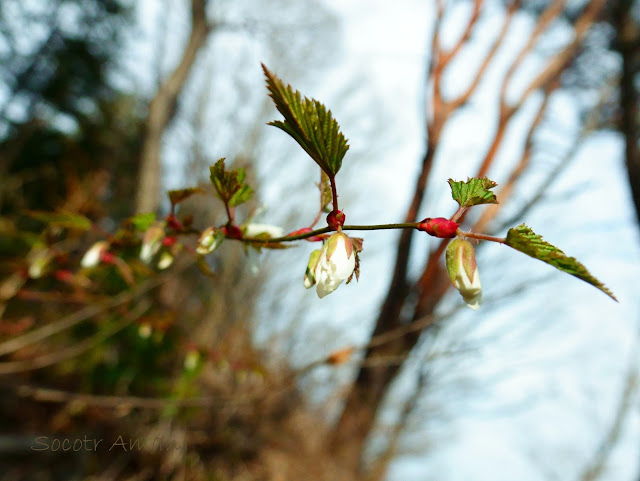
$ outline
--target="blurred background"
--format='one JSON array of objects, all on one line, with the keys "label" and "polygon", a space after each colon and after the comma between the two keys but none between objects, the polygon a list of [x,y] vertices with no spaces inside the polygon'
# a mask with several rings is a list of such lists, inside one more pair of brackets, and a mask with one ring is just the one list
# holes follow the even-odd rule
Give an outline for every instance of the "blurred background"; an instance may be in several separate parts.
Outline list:
[{"label": "blurred background", "polygon": [[[1,0],[0,7],[0,480],[282,480],[315,479],[338,480],[640,480],[639,354],[640,314],[640,167],[638,99],[640,88],[640,1],[449,1],[227,0]],[[208,167],[224,156],[231,168],[245,167],[257,195],[238,211],[239,220],[279,225],[287,232],[309,225],[318,211],[318,168],[288,136],[265,123],[281,117],[268,97],[260,62],[290,85],[330,107],[351,145],[336,181],[348,224],[408,222],[455,213],[447,180],[485,175],[498,182],[498,206],[478,206],[465,217],[462,228],[499,236],[522,221],[585,265],[617,295],[618,304],[585,283],[505,247],[481,243],[477,250],[485,300],[479,311],[468,310],[446,276],[440,240],[408,231],[377,231],[364,234],[360,279],[321,300],[301,284],[312,244],[300,243],[291,249],[255,252],[229,240],[205,259],[195,258],[195,237],[164,244],[151,265],[139,260],[140,247],[151,228],[170,236],[168,190],[200,186],[203,192],[183,200],[175,211],[181,224],[196,231],[227,222],[224,207],[212,194]],[[85,253],[96,242],[107,240],[109,249],[96,266],[80,265]],[[167,270],[157,260],[167,254],[176,259]]]}]

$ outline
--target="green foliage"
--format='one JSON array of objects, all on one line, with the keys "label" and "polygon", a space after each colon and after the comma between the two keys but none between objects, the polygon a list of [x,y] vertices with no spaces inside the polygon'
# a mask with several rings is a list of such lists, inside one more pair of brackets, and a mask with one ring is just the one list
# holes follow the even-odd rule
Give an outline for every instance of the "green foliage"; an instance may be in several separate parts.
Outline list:
[{"label": "green foliage", "polygon": [[244,168],[237,169],[229,171],[225,170],[224,157],[217,161],[215,165],[210,167],[210,178],[219,198],[231,207],[239,205],[248,201],[252,197],[253,189],[243,182],[246,176]]},{"label": "green foliage", "polygon": [[605,293],[613,299],[617,300],[611,291],[600,281],[591,275],[585,267],[573,257],[568,257],[563,251],[543,240],[542,237],[536,234],[525,224],[509,229],[505,244],[515,249],[534,258],[549,264],[594,286]]},{"label": "green foliage", "polygon": [[462,181],[455,181],[449,178],[448,182],[451,188],[453,199],[459,203],[460,207],[467,207],[484,204],[498,204],[495,194],[490,190],[498,184],[486,178],[468,178],[466,182]]},{"label": "green foliage", "polygon": [[267,80],[267,87],[278,111],[284,116],[284,121],[273,121],[268,124],[279,128],[289,134],[311,157],[329,177],[333,178],[341,168],[342,161],[349,147],[346,139],[340,131],[338,122],[333,118],[330,110],[317,100],[301,96],[300,92],[285,84],[263,64],[262,66]]},{"label": "green foliage", "polygon": [[33,218],[48,225],[66,228],[82,230],[89,230],[91,227],[91,221],[83,215],[63,211],[53,212],[26,211],[28,216]]},{"label": "green foliage", "polygon": [[138,214],[126,220],[124,224],[129,224],[133,226],[137,231],[142,232],[146,231],[150,227],[155,223],[156,219],[156,213],[141,213],[143,214]]}]

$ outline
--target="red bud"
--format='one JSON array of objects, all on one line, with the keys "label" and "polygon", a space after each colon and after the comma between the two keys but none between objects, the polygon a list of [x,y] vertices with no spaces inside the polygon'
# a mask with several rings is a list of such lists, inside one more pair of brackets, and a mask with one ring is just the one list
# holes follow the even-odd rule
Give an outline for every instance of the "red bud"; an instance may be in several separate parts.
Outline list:
[{"label": "red bud", "polygon": [[234,239],[240,239],[243,237],[243,233],[241,228],[235,225],[229,224],[222,228],[223,233],[226,237]]},{"label": "red bud", "polygon": [[343,226],[345,222],[345,214],[341,211],[336,211],[334,210],[328,214],[326,219],[328,224],[333,230],[337,230]]},{"label": "red bud", "polygon": [[55,271],[54,275],[57,280],[62,282],[66,282],[68,283],[72,281],[73,279],[73,273],[69,270],[61,270],[63,269]]},{"label": "red bud", "polygon": [[108,264],[114,264],[116,260],[116,256],[112,253],[108,252],[103,252],[100,257],[100,259],[103,263]]},{"label": "red bud", "polygon": [[182,231],[183,227],[179,220],[172,214],[170,214],[166,219],[167,226],[172,229],[176,231]]},{"label": "red bud", "polygon": [[418,225],[417,229],[426,232],[430,235],[440,238],[452,238],[456,236],[456,232],[459,226],[459,224],[449,219],[439,217],[441,218],[426,218]]},{"label": "red bud", "polygon": [[168,236],[163,238],[162,243],[165,247],[170,247],[176,244],[177,240],[178,240],[176,236]]}]

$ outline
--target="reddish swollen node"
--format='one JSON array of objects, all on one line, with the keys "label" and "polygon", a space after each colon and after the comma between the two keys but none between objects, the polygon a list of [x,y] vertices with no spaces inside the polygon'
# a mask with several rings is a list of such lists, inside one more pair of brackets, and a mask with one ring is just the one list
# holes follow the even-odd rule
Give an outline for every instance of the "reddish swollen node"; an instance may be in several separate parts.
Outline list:
[{"label": "reddish swollen node", "polygon": [[418,230],[427,232],[430,235],[440,238],[452,238],[456,236],[456,232],[459,227],[459,224],[449,219],[440,217],[438,218],[426,218],[422,221],[421,221],[417,227]]},{"label": "reddish swollen node", "polygon": [[326,219],[328,224],[333,230],[337,230],[343,226],[345,222],[345,214],[341,211],[336,211],[334,210],[328,214]]}]

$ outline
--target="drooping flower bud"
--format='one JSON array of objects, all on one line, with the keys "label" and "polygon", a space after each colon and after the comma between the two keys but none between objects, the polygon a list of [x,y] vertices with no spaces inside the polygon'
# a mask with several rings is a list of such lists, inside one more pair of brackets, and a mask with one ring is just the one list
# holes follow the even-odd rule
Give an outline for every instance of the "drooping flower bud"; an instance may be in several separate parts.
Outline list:
[{"label": "drooping flower bud", "polygon": [[174,256],[171,252],[167,251],[163,251],[160,256],[160,258],[157,264],[157,268],[161,270],[163,270],[171,266],[174,260]]},{"label": "drooping flower bud", "polygon": [[203,231],[198,241],[198,245],[196,249],[196,253],[203,255],[208,254],[214,251],[220,244],[224,239],[224,235],[220,229],[213,227],[209,227]]},{"label": "drooping flower bud", "polygon": [[482,302],[482,291],[480,279],[475,258],[475,251],[471,243],[466,240],[460,239],[455,239],[449,243],[446,253],[446,264],[448,272],[454,286],[458,289],[462,296],[468,307],[474,310],[478,309]]},{"label": "drooping flower bud", "polygon": [[459,226],[459,224],[449,219],[440,217],[438,218],[426,218],[420,222],[417,228],[418,230],[427,232],[430,235],[440,238],[452,238],[456,236],[456,232]]},{"label": "drooping flower bud", "polygon": [[93,244],[86,252],[81,261],[81,267],[86,268],[90,268],[94,267],[100,263],[103,254],[107,251],[109,247],[109,243],[106,241],[98,241]]},{"label": "drooping flower bud", "polygon": [[314,273],[314,277],[316,282],[316,291],[319,297],[322,298],[334,291],[341,283],[352,275],[356,266],[356,252],[354,248],[352,240],[346,235],[342,233],[335,233],[325,243],[323,247]]},{"label": "drooping flower bud", "polygon": [[28,272],[28,276],[34,279],[39,279],[44,275],[48,268],[50,263],[53,258],[53,254],[49,248],[41,244],[36,244],[27,255],[27,262],[29,263]]},{"label": "drooping flower bud", "polygon": [[147,229],[144,235],[141,249],[139,259],[146,263],[150,263],[153,257],[159,250],[162,244],[162,240],[164,236],[164,228],[159,224],[155,224]]},{"label": "drooping flower bud", "polygon": [[320,249],[311,252],[305,274],[303,283],[305,288],[308,289],[316,284],[315,275],[315,271],[322,252]]},{"label": "drooping flower bud", "polygon": [[338,230],[339,226],[340,228],[344,225],[346,217],[342,211],[336,211],[334,210],[328,214],[326,219],[329,226],[334,230]]}]

